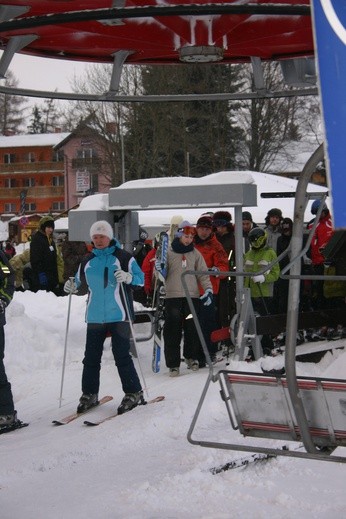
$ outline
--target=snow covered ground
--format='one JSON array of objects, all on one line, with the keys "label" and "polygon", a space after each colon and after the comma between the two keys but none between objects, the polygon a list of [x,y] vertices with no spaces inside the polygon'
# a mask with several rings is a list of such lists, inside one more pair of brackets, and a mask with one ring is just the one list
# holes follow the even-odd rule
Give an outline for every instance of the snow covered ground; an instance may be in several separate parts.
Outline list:
[{"label": "snow covered ground", "polygon": [[[298,515],[307,519],[343,519],[346,511],[345,465],[282,457],[214,475],[208,469],[244,456],[244,453],[197,447],[187,442],[186,435],[207,377],[206,368],[194,374],[182,366],[181,377],[171,379],[163,363],[160,374],[151,373],[152,342],[138,342],[139,355],[149,398],[165,394],[164,402],[144,406],[95,428],[86,428],[81,418],[63,427],[54,427],[50,421],[74,412],[80,395],[80,384],[85,336],[85,297],[72,296],[70,327],[67,344],[67,356],[62,405],[59,409],[59,399],[68,304],[68,297],[57,298],[51,293],[17,293],[7,311],[5,363],[12,385],[19,418],[30,423],[30,427],[0,436],[0,519],[83,519],[90,516],[105,519],[131,518],[136,519],[227,519],[238,517],[245,519],[290,519]],[[195,436],[213,441],[222,437],[227,442],[247,442],[236,432],[231,429],[225,407],[220,398],[218,384],[213,384],[208,393]],[[123,396],[109,346],[106,342],[102,368],[100,395],[113,394],[114,401],[94,410],[89,416],[94,418],[106,415],[115,409]],[[297,363],[297,374],[346,378],[346,353],[336,349],[333,355],[329,352],[319,364]],[[259,371],[263,359],[251,364],[231,362],[231,369]],[[334,454],[345,455],[345,449],[338,449]],[[146,325],[139,325],[142,334]],[[226,365],[219,363],[217,368],[222,369]],[[284,360],[275,358],[276,365]]]}]

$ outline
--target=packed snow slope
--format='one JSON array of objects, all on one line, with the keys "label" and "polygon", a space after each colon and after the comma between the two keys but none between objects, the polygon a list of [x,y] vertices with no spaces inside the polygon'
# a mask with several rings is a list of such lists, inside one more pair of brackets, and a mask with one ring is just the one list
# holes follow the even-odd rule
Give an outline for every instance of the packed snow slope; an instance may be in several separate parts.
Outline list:
[{"label": "packed snow slope", "polygon": [[[207,368],[193,374],[183,366],[179,378],[169,378],[164,363],[159,374],[151,373],[152,341],[138,343],[139,356],[149,398],[165,394],[164,402],[141,407],[94,428],[84,427],[82,417],[66,426],[54,427],[51,421],[74,412],[80,396],[80,385],[86,326],[84,322],[85,297],[72,296],[62,403],[59,407],[68,305],[69,297],[56,297],[50,293],[17,293],[7,310],[5,367],[12,384],[18,418],[30,422],[29,427],[0,436],[0,519],[83,519],[90,516],[105,519],[131,518],[136,519],[227,519],[241,517],[245,519],[290,519],[299,516],[309,519],[343,519],[346,511],[345,464],[296,459],[283,457],[214,475],[208,469],[244,456],[244,453],[198,447],[188,443],[186,436],[208,374]],[[212,384],[205,401],[195,434],[198,439],[244,443],[249,442],[230,426],[225,406],[219,395],[219,384]],[[107,339],[103,359],[100,396],[111,394],[115,400],[92,411],[88,418],[102,417],[115,410],[123,395]],[[346,371],[346,353],[340,349],[326,355],[318,364],[297,363],[298,375],[344,378]],[[251,364],[231,362],[228,368],[247,371],[260,371],[263,359]],[[146,325],[141,324],[135,331],[142,336],[147,333]],[[338,449],[334,454],[345,455],[345,449]],[[278,357],[271,362],[283,364],[283,359]],[[220,362],[216,368],[223,369],[227,366]],[[267,446],[277,443],[261,440]]]}]

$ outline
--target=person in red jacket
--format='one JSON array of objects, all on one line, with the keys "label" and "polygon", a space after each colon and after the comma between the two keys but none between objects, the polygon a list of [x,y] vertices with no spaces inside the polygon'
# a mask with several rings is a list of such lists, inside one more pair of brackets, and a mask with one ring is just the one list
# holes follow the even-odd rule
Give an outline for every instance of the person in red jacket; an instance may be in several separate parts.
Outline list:
[{"label": "person in red jacket", "polygon": [[[202,255],[206,263],[208,270],[222,272],[227,272],[229,267],[228,257],[226,251],[213,232],[213,221],[211,217],[202,215],[198,220],[196,227],[196,234],[194,240],[195,247]],[[216,310],[216,301],[220,285],[220,280],[225,277],[212,275],[210,278],[213,289],[213,302],[208,307],[201,305],[199,318],[202,330],[211,359],[214,360],[216,355],[216,345],[210,341],[211,333],[218,328]],[[199,359],[200,367],[205,365],[205,356],[201,348]]]},{"label": "person in red jacket", "polygon": [[155,286],[155,278],[154,274],[156,257],[157,249],[159,243],[159,239],[160,233],[158,233],[154,239],[154,246],[146,255],[143,261],[141,268],[144,274],[144,291],[146,295],[147,299],[147,305],[150,306],[151,304]]},{"label": "person in red jacket", "polygon": [[[324,275],[324,263],[325,259],[323,255],[323,250],[333,234],[333,226],[331,216],[327,205],[324,203],[322,211],[311,242],[310,250],[310,254],[312,265],[312,273],[315,275]],[[324,280],[315,280],[312,284],[312,305],[315,310],[317,309],[326,308],[326,303],[323,292]],[[316,216],[321,203],[320,199],[314,201],[311,207],[311,213]],[[314,221],[313,221],[308,224],[308,229],[312,228]]]}]

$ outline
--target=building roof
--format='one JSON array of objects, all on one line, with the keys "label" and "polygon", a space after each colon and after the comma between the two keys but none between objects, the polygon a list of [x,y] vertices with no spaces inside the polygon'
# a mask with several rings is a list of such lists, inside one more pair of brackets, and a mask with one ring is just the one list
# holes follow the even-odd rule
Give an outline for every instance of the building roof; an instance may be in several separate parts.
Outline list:
[{"label": "building roof", "polygon": [[68,137],[71,134],[68,132],[63,132],[59,133],[32,134],[26,134],[10,136],[0,136],[0,148],[30,147],[37,146],[55,146]]}]

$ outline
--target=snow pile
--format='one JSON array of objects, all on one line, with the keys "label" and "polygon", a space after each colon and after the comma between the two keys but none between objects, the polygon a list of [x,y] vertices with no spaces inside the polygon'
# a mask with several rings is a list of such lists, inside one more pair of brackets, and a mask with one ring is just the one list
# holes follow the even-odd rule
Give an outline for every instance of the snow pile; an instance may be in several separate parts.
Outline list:
[{"label": "snow pile", "polygon": [[[69,298],[43,292],[35,293],[17,293],[7,311],[5,362],[13,390],[19,418],[30,422],[30,427],[1,436],[0,449],[1,464],[0,475],[1,519],[83,519],[88,516],[103,519],[165,519],[223,519],[240,516],[246,519],[291,519],[298,512],[307,519],[338,519],[344,516],[346,505],[344,478],[345,465],[289,458],[280,458],[213,476],[208,469],[242,457],[244,453],[192,446],[186,436],[207,378],[207,369],[192,374],[183,364],[179,378],[169,378],[164,363],[158,375],[151,372],[152,341],[138,343],[139,355],[149,398],[165,394],[164,402],[137,408],[131,412],[94,428],[85,427],[81,418],[66,426],[54,427],[50,422],[55,418],[62,418],[75,410],[80,394],[80,385],[86,326],[84,322],[85,297],[72,296],[62,406],[59,410],[59,400]],[[194,435],[195,439],[217,440],[221,438],[229,443],[250,443],[230,426],[225,406],[219,395],[219,384],[211,384]],[[94,410],[89,416],[96,419],[113,411],[122,398],[122,392],[107,338],[102,364],[100,396],[111,394],[115,400]],[[335,349],[334,354],[328,353],[319,364],[297,363],[298,375],[344,378],[346,370],[346,352]],[[263,359],[253,363],[231,362],[229,369],[260,372]],[[218,369],[226,369],[225,363],[218,363]],[[344,455],[344,449],[338,449],[335,454]],[[278,359],[265,359],[274,364]]]}]

